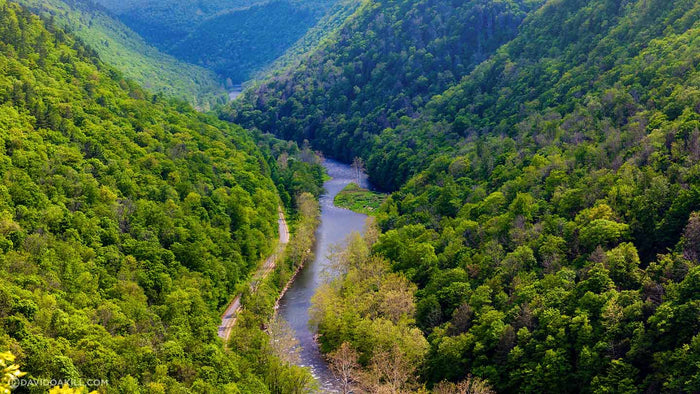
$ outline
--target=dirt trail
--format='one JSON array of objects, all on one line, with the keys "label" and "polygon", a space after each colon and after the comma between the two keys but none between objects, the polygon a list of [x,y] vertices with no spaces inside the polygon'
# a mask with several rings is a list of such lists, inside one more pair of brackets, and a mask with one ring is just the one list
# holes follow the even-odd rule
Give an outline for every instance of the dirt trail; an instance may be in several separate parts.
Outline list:
[{"label": "dirt trail", "polygon": [[[283,211],[279,207],[278,212],[279,241],[276,252],[269,256],[253,277],[250,286],[251,292],[255,292],[259,284],[275,267],[277,262],[277,258],[289,241],[290,236]],[[235,324],[238,312],[241,308],[241,294],[238,294],[231,302],[222,316],[221,324],[218,329],[218,334],[227,344],[232,329]]]}]

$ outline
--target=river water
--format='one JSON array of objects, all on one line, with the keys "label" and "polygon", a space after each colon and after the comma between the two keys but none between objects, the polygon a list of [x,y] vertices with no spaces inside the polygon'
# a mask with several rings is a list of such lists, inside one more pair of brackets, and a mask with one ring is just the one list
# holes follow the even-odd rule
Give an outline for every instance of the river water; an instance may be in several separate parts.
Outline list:
[{"label": "river water", "polygon": [[229,100],[232,101],[242,94],[243,90],[243,89],[242,85],[235,85],[228,91]]},{"label": "river water", "polygon": [[[294,331],[299,342],[301,361],[300,365],[310,367],[312,373],[319,381],[321,388],[324,392],[334,392],[335,380],[322,357],[314,338],[314,333],[308,324],[311,299],[317,289],[327,277],[323,272],[328,263],[328,254],[332,245],[342,244],[348,235],[355,231],[359,232],[363,230],[367,216],[334,206],[333,201],[335,195],[339,192],[350,182],[357,182],[353,169],[348,165],[325,158],[323,164],[332,179],[324,183],[326,193],[319,198],[321,213],[321,221],[316,233],[315,259],[304,267],[279,303],[278,315],[286,320]],[[366,176],[362,175],[360,181],[361,187],[370,188]]]}]

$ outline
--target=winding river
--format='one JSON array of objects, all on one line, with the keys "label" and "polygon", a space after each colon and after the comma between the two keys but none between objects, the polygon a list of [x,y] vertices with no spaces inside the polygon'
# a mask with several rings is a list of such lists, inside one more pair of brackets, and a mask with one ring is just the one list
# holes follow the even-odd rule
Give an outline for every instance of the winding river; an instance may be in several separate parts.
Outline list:
[{"label": "winding river", "polygon": [[[318,380],[323,391],[334,391],[335,381],[322,356],[314,339],[314,333],[309,326],[309,309],[312,297],[325,278],[323,272],[328,262],[327,256],[332,245],[341,244],[350,233],[363,230],[367,216],[337,207],[333,203],[334,198],[349,182],[356,182],[354,171],[350,166],[330,159],[324,159],[323,165],[332,179],[324,183],[326,193],[320,197],[321,221],[316,234],[315,259],[304,267],[279,303],[279,315],[287,321],[294,330],[301,349],[301,361],[300,365],[310,367],[313,374]],[[369,188],[367,177],[363,175],[360,181],[362,187]]]}]

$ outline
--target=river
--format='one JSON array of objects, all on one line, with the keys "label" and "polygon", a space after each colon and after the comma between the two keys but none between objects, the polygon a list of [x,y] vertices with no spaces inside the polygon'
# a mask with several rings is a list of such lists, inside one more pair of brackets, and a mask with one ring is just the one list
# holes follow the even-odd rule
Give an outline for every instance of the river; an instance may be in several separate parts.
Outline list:
[{"label": "river", "polygon": [[242,94],[243,90],[243,89],[242,85],[233,85],[231,89],[229,89],[228,96],[229,96],[229,100],[232,101],[234,100]]},{"label": "river", "polygon": [[[315,259],[304,267],[279,303],[279,315],[286,320],[294,331],[299,342],[301,361],[300,365],[310,367],[312,373],[319,381],[322,390],[326,392],[334,391],[335,381],[322,356],[314,339],[314,333],[309,326],[309,309],[312,297],[326,277],[323,272],[328,263],[327,257],[332,245],[341,244],[351,232],[363,230],[367,216],[334,206],[333,202],[335,195],[343,189],[349,182],[356,182],[354,171],[350,166],[330,159],[324,159],[323,165],[332,179],[324,183],[326,192],[320,197],[319,201],[321,210],[320,223],[316,233]],[[362,187],[369,188],[367,177],[363,175],[360,181]]]}]

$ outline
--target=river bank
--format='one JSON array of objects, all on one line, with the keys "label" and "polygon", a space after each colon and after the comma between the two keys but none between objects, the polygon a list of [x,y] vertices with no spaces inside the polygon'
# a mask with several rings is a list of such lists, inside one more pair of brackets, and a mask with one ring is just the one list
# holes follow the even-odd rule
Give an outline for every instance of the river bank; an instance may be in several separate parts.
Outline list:
[{"label": "river bank", "polygon": [[[309,367],[313,375],[319,382],[321,389],[326,392],[335,390],[335,381],[315,341],[315,330],[309,326],[309,311],[311,300],[317,289],[326,280],[325,273],[328,263],[328,256],[332,246],[343,243],[346,237],[353,232],[362,232],[368,216],[335,206],[334,201],[335,196],[349,184],[358,181],[354,170],[348,165],[325,158],[323,164],[331,179],[324,183],[325,192],[319,199],[320,210],[320,224],[316,231],[316,242],[314,248],[314,258],[299,271],[278,303],[278,313],[293,329],[300,348],[300,366]],[[360,180],[360,187],[369,188],[367,178],[363,175]]]}]

